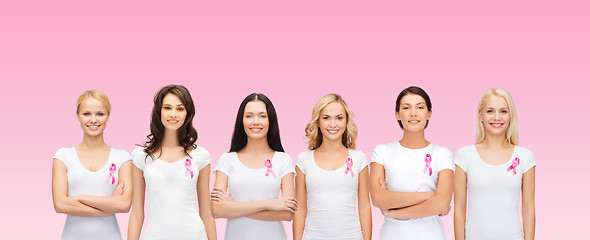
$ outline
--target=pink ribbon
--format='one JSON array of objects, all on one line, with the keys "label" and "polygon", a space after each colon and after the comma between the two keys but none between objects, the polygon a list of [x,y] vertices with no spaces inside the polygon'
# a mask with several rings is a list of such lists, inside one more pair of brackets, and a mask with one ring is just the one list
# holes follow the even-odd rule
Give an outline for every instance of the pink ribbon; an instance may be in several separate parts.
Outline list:
[{"label": "pink ribbon", "polygon": [[350,170],[351,177],[354,177],[354,174],[352,169],[351,169],[353,165],[353,162],[351,158],[348,158],[346,162],[346,165],[347,167],[345,171],[345,175],[346,173],[347,175]]},{"label": "pink ribbon", "polygon": [[424,173],[426,173],[428,169],[429,173],[429,176],[433,175],[432,174],[432,170],[431,165],[430,165],[432,161],[431,156],[430,154],[426,154],[425,161],[424,159],[425,163],[425,166],[423,170]]},{"label": "pink ribbon", "polygon": [[186,170],[184,174],[186,178],[187,177],[188,177],[189,172],[191,180],[194,176],[194,174],[192,170],[191,169],[192,161],[191,163],[190,159],[186,159],[185,166],[186,166]]},{"label": "pink ribbon", "polygon": [[511,170],[513,171],[513,175],[516,175],[516,166],[520,165],[519,164],[519,158],[516,158],[512,160],[512,163],[510,167],[508,167],[507,171],[509,172]]},{"label": "pink ribbon", "polygon": [[265,163],[265,165],[267,169],[266,173],[264,174],[267,176],[269,176],[269,174],[272,174],[273,177],[276,178],[276,176],[273,170],[272,169],[272,164],[270,160],[268,158]]},{"label": "pink ribbon", "polygon": [[113,163],[112,163],[109,169],[109,173],[110,172],[106,179],[107,182],[111,181],[111,185],[113,185],[115,183],[115,179],[116,165]]}]

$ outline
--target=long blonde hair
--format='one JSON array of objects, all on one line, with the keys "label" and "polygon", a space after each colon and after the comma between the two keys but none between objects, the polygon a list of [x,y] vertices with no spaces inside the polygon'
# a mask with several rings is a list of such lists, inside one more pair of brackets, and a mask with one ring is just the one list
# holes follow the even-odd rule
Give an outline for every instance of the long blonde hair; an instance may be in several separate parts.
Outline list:
[{"label": "long blonde hair", "polygon": [[309,144],[308,149],[313,150],[317,149],[322,143],[323,137],[318,125],[321,110],[325,108],[329,104],[333,102],[339,102],[344,107],[346,114],[346,129],[342,136],[342,142],[344,146],[351,149],[355,149],[355,142],[357,137],[358,131],[355,124],[352,119],[353,113],[349,109],[346,103],[340,95],[336,94],[328,94],[321,98],[315,106],[312,112],[312,116],[311,120],[307,125],[305,129],[307,139],[309,139],[308,144]]},{"label": "long blonde hair", "polygon": [[514,102],[509,92],[501,88],[494,88],[485,92],[481,98],[478,105],[476,115],[477,136],[476,143],[482,143],[485,139],[485,131],[484,126],[480,118],[480,114],[482,110],[484,102],[487,97],[491,95],[502,97],[507,101],[509,109],[510,115],[510,122],[508,127],[506,131],[506,141],[513,145],[518,145],[519,140],[518,129],[517,116],[515,107]]}]

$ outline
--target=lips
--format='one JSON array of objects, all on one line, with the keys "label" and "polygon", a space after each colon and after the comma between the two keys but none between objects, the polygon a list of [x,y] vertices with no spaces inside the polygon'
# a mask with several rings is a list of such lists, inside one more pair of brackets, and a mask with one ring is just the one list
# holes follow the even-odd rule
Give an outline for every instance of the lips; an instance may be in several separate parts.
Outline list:
[{"label": "lips", "polygon": [[503,123],[490,123],[490,125],[494,128],[501,128],[503,125]]},{"label": "lips", "polygon": [[99,129],[101,125],[87,125],[87,127],[91,130],[98,130]]},{"label": "lips", "polygon": [[170,119],[166,121],[169,123],[172,124],[177,124],[179,121],[176,119]]},{"label": "lips", "polygon": [[340,131],[338,130],[327,130],[328,133],[332,134],[336,134]]},{"label": "lips", "polygon": [[251,130],[251,131],[255,133],[257,133],[263,130],[261,129],[263,128],[257,127],[253,127],[249,129]]},{"label": "lips", "polygon": [[411,120],[407,122],[414,124],[419,123],[420,123],[420,120]]}]

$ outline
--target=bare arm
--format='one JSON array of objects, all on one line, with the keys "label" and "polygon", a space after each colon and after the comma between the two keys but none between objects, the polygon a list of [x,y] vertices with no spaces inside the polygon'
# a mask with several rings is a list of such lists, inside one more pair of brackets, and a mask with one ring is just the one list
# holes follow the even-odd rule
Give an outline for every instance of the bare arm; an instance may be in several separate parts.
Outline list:
[{"label": "bare arm", "polygon": [[130,160],[121,165],[119,172],[119,184],[116,189],[112,196],[98,196],[86,195],[76,196],[73,198],[84,204],[108,213],[115,214],[113,213],[128,212],[131,206],[132,194],[132,181],[131,177],[132,173],[132,164]]},{"label": "bare arm", "polygon": [[210,164],[200,170],[197,182],[197,194],[198,202],[199,214],[205,226],[206,231],[208,239],[217,239],[215,222],[211,212],[211,201],[209,193],[210,166],[210,165]]},{"label": "bare arm", "polygon": [[467,184],[467,173],[460,167],[457,165],[455,166],[454,185],[454,232],[456,240],[465,240],[465,234],[466,212]]},{"label": "bare arm", "polygon": [[132,180],[134,184],[132,198],[133,198],[131,212],[129,220],[128,229],[128,240],[138,240],[140,236],[142,227],[144,222],[144,214],[145,192],[145,182],[142,170],[133,165],[132,176]]},{"label": "bare arm", "polygon": [[[249,218],[265,221],[291,221],[294,217],[294,213],[288,210],[265,210],[246,216]],[[294,178],[292,173],[287,173],[281,180],[281,192],[282,198],[291,198],[295,199]],[[295,200],[295,211],[298,206]]]},{"label": "bare arm", "polygon": [[401,219],[420,218],[437,215],[447,215],[450,209],[450,203],[453,192],[453,171],[449,169],[446,169],[439,172],[437,190],[435,196],[421,203],[408,207],[396,210],[390,210],[386,211],[385,216],[392,218]]},{"label": "bare arm", "polygon": [[358,199],[358,205],[359,219],[361,224],[361,228],[364,240],[370,240],[372,236],[372,223],[371,204],[369,196],[369,168],[365,167],[359,174]]},{"label": "bare arm", "polygon": [[105,216],[113,213],[108,213],[101,210],[84,204],[68,196],[67,169],[65,165],[61,160],[54,158],[53,162],[52,171],[52,193],[54,208],[57,213],[62,213],[70,215],[79,216]]},{"label": "bare arm", "polygon": [[305,174],[296,166],[296,175],[295,179],[296,185],[295,184],[296,197],[298,205],[298,209],[295,213],[293,223],[293,240],[301,240],[303,236],[304,231],[307,212],[307,192],[306,187]]},{"label": "bare arm", "polygon": [[386,189],[382,189],[380,186],[380,180],[385,180],[385,170],[382,164],[374,162],[370,164],[371,172],[369,179],[370,189],[370,193],[372,201],[374,206],[382,210],[397,208],[401,208],[411,206],[425,201],[435,195],[431,192],[404,192],[390,191]]},{"label": "bare arm", "polygon": [[[278,199],[247,202],[236,202],[232,200],[226,192],[228,180],[228,176],[224,173],[220,171],[216,171],[216,178],[213,191],[211,192],[212,210],[213,217],[218,218],[227,218],[229,219],[243,217],[247,217],[255,213],[266,210],[288,211],[294,213],[296,206],[296,202],[294,197],[283,197]],[[292,174],[287,174],[286,177],[290,175],[292,179]]]},{"label": "bare arm", "polygon": [[535,166],[523,174],[522,183],[522,214],[523,220],[524,240],[533,240],[535,235],[535,221],[536,223],[535,210],[534,198],[535,192]]}]

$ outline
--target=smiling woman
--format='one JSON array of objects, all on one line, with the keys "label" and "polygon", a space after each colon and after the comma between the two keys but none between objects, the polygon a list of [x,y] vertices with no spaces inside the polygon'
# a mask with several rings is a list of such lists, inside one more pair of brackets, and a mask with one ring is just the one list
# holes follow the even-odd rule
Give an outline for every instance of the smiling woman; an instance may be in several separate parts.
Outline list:
[{"label": "smiling woman", "polygon": [[68,214],[62,235],[62,239],[122,239],[114,213],[128,212],[131,203],[132,189],[130,155],[125,151],[112,148],[104,143],[103,133],[110,115],[111,105],[106,95],[98,90],[91,90],[84,93],[78,98],[76,111],[79,122],[84,135],[82,142],[75,147],[59,149],[54,156],[53,167],[52,185],[53,201],[56,212]]}]

